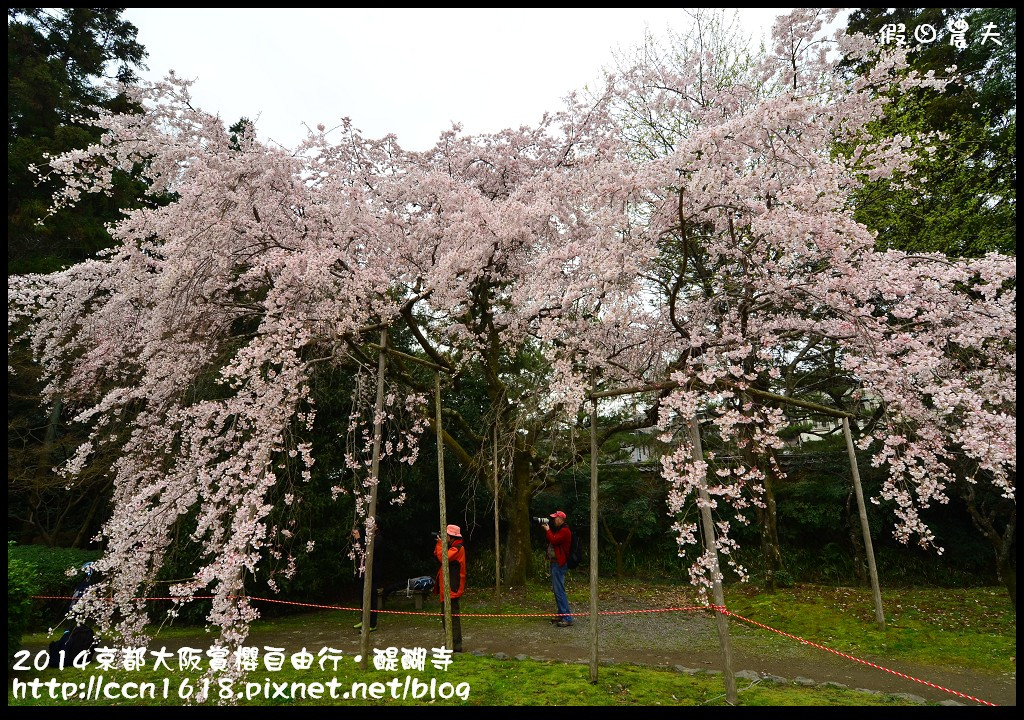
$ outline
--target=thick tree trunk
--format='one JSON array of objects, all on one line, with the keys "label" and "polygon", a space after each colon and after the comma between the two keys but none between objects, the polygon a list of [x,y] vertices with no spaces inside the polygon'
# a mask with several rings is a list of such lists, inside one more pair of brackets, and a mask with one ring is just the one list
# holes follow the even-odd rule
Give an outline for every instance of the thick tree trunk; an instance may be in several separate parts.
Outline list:
[{"label": "thick tree trunk", "polygon": [[1015,503],[1011,505],[1008,514],[1004,514],[1006,524],[1000,531],[998,518],[999,514],[997,507],[986,506],[985,500],[977,498],[973,484],[966,482],[962,482],[958,484],[973,523],[992,545],[995,555],[997,576],[1007,589],[1011,604],[1016,610],[1016,587],[1015,556],[1016,508]]},{"label": "thick tree trunk", "polygon": [[757,514],[761,527],[761,544],[764,566],[766,591],[773,592],[777,589],[777,573],[784,569],[784,565],[778,536],[777,523],[777,509],[771,482],[766,475],[764,483],[765,492],[762,498],[766,508],[759,508]]},{"label": "thick tree trunk", "polygon": [[620,542],[614,536],[609,525],[603,516],[601,516],[601,528],[605,537],[612,546],[614,551],[616,564],[616,577],[620,579],[625,577],[624,566],[624,552],[633,535],[632,531],[629,532],[624,540]]},{"label": "thick tree trunk", "polygon": [[505,545],[505,563],[503,575],[506,582],[510,585],[524,585],[532,569],[531,528],[530,505],[533,492],[533,484],[529,457],[526,452],[517,448],[513,460],[512,487],[505,504],[508,522],[508,534]]},{"label": "thick tree trunk", "polygon": [[[760,536],[765,576],[765,587],[768,592],[774,592],[777,588],[777,573],[783,570],[784,566],[778,534],[777,523],[777,508],[773,488],[773,484],[776,474],[773,469],[773,463],[777,462],[774,458],[762,457],[759,465],[764,468],[763,495],[764,508],[755,507],[761,530]],[[748,465],[755,466],[755,458],[749,450],[744,453]]]},{"label": "thick tree trunk", "polygon": [[1016,579],[1015,566],[1009,557],[1003,556],[997,557],[997,572],[1000,578],[1007,590],[1012,606],[1016,611]]}]

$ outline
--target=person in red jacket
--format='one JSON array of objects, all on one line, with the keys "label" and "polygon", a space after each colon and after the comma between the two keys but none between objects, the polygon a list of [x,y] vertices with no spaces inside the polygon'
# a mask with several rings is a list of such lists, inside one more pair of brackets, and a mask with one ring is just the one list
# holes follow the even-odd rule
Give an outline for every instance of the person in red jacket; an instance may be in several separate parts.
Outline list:
[{"label": "person in red jacket", "polygon": [[[462,595],[466,586],[466,555],[460,529],[457,525],[449,524],[446,529],[448,537],[448,561],[451,590],[450,594],[451,600],[453,643],[453,651],[462,653],[462,639],[459,604],[459,599]],[[444,596],[443,564],[436,574],[435,590],[443,606]],[[442,543],[439,535],[435,544],[434,555],[440,564],[442,561]],[[445,618],[442,613],[442,624]]]},{"label": "person in red jacket", "polygon": [[[566,514],[559,509],[550,515],[551,521],[543,525],[549,545],[548,550],[548,557],[551,563],[551,570],[552,586],[558,614],[554,620],[557,627],[570,627],[574,623],[565,588],[565,576],[567,568],[567,558],[569,554],[571,545],[571,530],[565,522]],[[553,521],[554,529],[550,528]]]}]

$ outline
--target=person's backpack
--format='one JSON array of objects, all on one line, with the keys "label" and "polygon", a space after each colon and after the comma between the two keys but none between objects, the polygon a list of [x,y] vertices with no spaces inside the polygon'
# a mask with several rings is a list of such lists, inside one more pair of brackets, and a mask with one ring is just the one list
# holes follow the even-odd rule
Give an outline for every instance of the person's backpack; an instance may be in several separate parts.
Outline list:
[{"label": "person's backpack", "polygon": [[433,590],[434,582],[434,578],[430,576],[422,576],[414,578],[408,578],[406,592],[409,597],[413,592],[422,591],[429,591]]},{"label": "person's backpack", "polygon": [[76,659],[82,652],[86,653],[84,661],[79,661],[79,666],[89,662],[95,641],[93,630],[86,625],[76,625],[72,628],[65,631],[61,638],[50,643],[49,648],[49,668],[61,668],[61,662],[60,651],[64,650],[63,667],[68,668],[74,665]]},{"label": "person's backpack", "polygon": [[580,564],[582,560],[582,548],[579,533],[571,531],[571,542],[566,564],[568,569],[576,569]]}]

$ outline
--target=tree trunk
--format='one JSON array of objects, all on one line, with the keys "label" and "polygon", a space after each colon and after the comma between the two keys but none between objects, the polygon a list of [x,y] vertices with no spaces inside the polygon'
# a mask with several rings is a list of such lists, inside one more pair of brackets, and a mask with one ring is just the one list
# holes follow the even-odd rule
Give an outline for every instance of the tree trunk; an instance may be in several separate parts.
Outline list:
[{"label": "tree trunk", "polygon": [[1008,556],[997,556],[997,572],[1000,578],[1007,590],[1012,606],[1016,611],[1016,581],[1015,566]]},{"label": "tree trunk", "polygon": [[624,577],[624,543],[621,543],[616,540],[608,524],[603,515],[601,517],[601,527],[604,535],[608,540],[614,549],[616,565],[616,578],[620,579]]},{"label": "tree trunk", "polygon": [[765,575],[765,584],[767,592],[774,592],[777,588],[777,573],[784,569],[777,528],[777,509],[771,484],[766,475],[764,483],[765,492],[763,498],[765,509],[758,508],[757,516],[761,526],[761,532],[760,536]]},{"label": "tree trunk", "polygon": [[[763,485],[764,489],[763,501],[766,507],[762,508],[756,507],[756,515],[761,526],[760,536],[765,576],[765,587],[768,592],[774,592],[777,588],[777,572],[784,570],[784,566],[778,534],[777,525],[777,508],[772,485],[775,475],[772,465],[776,462],[775,458],[763,458],[761,465],[765,468]],[[753,466],[754,462],[752,454],[746,455],[748,465]]]},{"label": "tree trunk", "polygon": [[81,523],[79,529],[71,546],[77,548],[81,548],[85,546],[91,538],[88,532],[102,500],[103,500],[108,486],[101,491],[96,496],[85,518]]},{"label": "tree trunk", "polygon": [[524,585],[532,568],[531,529],[530,505],[533,492],[530,461],[527,453],[520,448],[516,448],[513,460],[512,487],[505,504],[508,522],[508,534],[505,545],[505,563],[503,575],[506,582],[512,585]]},{"label": "tree trunk", "polygon": [[974,525],[991,544],[995,553],[997,576],[1007,589],[1011,604],[1016,611],[1016,589],[1015,556],[1016,504],[1011,502],[1006,518],[1005,525],[1001,531],[998,526],[999,508],[999,500],[994,501],[994,507],[976,496],[974,485],[965,481],[957,483]]}]

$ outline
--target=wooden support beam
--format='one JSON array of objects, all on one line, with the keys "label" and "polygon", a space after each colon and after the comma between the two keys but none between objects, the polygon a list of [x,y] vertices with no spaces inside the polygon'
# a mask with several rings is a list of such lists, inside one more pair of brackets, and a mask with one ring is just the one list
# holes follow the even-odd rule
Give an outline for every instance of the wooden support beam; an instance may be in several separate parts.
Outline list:
[{"label": "wooden support beam", "polygon": [[495,600],[500,604],[501,595],[500,544],[499,517],[499,488],[498,441],[498,425],[496,420],[493,429],[493,450],[492,454],[493,476],[494,513],[495,567]]},{"label": "wooden support beam", "polygon": [[856,458],[854,445],[848,419],[843,418],[843,428],[852,471],[852,477],[858,508],[873,595],[877,625],[880,630],[885,630],[885,621],[880,590],[879,581],[864,498]]},{"label": "wooden support beam", "polygon": [[442,595],[445,632],[445,647],[453,651],[453,634],[451,608],[451,580],[449,571],[446,508],[445,480],[444,469],[444,448],[441,403],[440,382],[440,376],[438,372],[435,376],[435,396],[439,500],[441,552],[441,566],[444,591]]},{"label": "wooden support beam", "polygon": [[[815,403],[748,387],[730,387],[738,392],[745,392],[760,397],[782,403],[799,407],[830,416],[840,418],[855,418],[854,414],[839,410]],[[589,398],[606,398],[638,393],[674,389],[680,386],[679,382],[671,381],[633,386],[590,393]]]},{"label": "wooden support beam", "polygon": [[412,362],[429,368],[439,372],[453,373],[452,369],[434,363],[420,358],[397,350],[372,343],[368,343],[367,346],[374,349],[385,352],[406,361]]},{"label": "wooden support beam", "polygon": [[375,590],[373,582],[373,560],[377,530],[375,524],[377,493],[379,481],[379,467],[381,436],[382,430],[381,424],[386,364],[387,328],[381,330],[381,339],[378,366],[377,389],[375,405],[373,444],[372,448],[370,502],[367,515],[368,521],[363,528],[365,552],[360,647],[360,668],[366,670],[369,652],[370,612],[371,595]]},{"label": "wooden support beam", "polygon": [[598,599],[598,475],[597,458],[598,454],[597,431],[597,398],[591,396],[590,425],[591,465],[590,502],[590,535],[589,539],[590,549],[589,567],[590,591],[590,637],[591,643],[590,678],[591,684],[596,684],[598,679],[599,626]]},{"label": "wooden support beam", "polygon": [[[725,607],[724,593],[721,581],[721,576],[709,495],[705,478],[698,487],[698,493],[705,548],[712,558],[712,566],[710,570],[713,580],[713,595],[715,604],[721,608]],[[723,671],[726,693],[726,701],[731,705],[737,705],[738,699],[735,674],[733,668],[731,642],[728,626],[728,619],[723,613],[715,611],[716,621],[723,658]],[[700,436],[699,424],[696,418],[692,418],[689,422],[693,455],[695,460],[703,462],[703,454]]]}]

